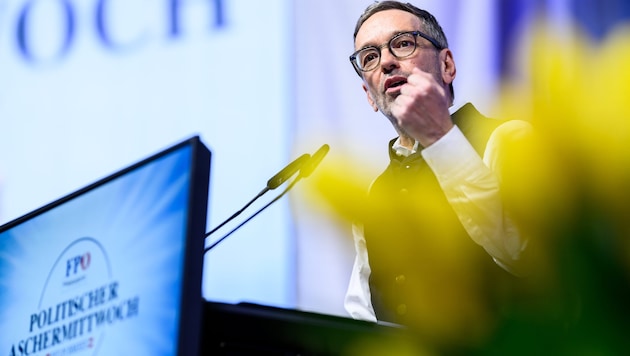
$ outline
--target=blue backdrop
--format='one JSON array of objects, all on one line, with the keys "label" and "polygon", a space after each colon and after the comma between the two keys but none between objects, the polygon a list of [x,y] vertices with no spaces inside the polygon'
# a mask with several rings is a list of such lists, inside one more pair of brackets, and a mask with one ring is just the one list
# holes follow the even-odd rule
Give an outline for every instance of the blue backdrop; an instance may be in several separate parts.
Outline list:
[{"label": "blue backdrop", "polygon": [[[361,84],[346,58],[353,51],[352,34],[356,18],[372,0],[267,1],[223,0],[0,0],[0,223],[4,223],[193,134],[199,134],[214,153],[210,192],[209,229],[236,211],[263,188],[267,179],[300,153],[313,151],[323,143],[331,144],[330,156],[371,157],[365,169],[375,175],[386,163],[385,143],[395,134],[385,119],[368,106]],[[234,302],[244,300],[343,315],[342,300],[353,257],[349,227],[303,202],[299,186],[288,196],[206,255],[203,294],[208,299]],[[433,12],[441,22],[449,38],[459,71],[455,84],[458,105],[470,100],[490,116],[501,78],[515,73],[511,54],[536,16],[544,15],[560,28],[576,22],[594,38],[600,38],[630,17],[630,5],[623,1],[515,0],[428,0],[413,2]]]}]

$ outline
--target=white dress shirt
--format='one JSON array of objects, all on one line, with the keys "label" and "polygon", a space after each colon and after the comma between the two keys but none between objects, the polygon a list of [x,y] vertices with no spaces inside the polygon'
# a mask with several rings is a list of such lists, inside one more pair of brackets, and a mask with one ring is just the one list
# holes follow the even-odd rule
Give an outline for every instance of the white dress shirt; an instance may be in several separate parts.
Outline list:
[{"label": "white dress shirt", "polygon": [[[497,127],[490,136],[483,157],[480,157],[458,127],[454,126],[447,134],[430,146],[421,150],[422,156],[434,173],[449,202],[471,239],[485,249],[498,265],[510,272],[515,273],[510,267],[518,260],[527,243],[504,210],[499,190],[500,177],[496,175],[501,147],[506,137],[529,132],[531,126],[526,122],[514,120],[506,122]],[[365,239],[362,226],[353,224],[353,232],[356,255],[353,268],[344,303],[346,310],[352,318],[373,321],[377,321],[371,301],[369,278],[371,273]],[[417,142],[413,150],[401,149],[398,140],[391,146],[399,155],[408,156],[417,150]]]}]

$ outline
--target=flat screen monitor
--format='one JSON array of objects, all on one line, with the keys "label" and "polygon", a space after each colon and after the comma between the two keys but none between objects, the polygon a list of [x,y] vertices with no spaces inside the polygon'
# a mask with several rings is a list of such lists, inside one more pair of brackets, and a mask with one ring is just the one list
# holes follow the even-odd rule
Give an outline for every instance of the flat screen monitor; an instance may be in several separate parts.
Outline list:
[{"label": "flat screen monitor", "polygon": [[190,138],[0,227],[0,355],[194,355],[198,351],[202,301],[201,282],[211,154],[197,136]]}]

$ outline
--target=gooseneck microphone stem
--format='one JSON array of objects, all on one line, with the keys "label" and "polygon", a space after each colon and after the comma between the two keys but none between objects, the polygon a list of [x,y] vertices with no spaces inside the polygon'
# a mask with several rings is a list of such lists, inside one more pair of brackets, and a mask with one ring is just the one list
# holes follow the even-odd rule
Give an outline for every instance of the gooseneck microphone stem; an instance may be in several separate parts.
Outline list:
[{"label": "gooseneck microphone stem", "polygon": [[287,186],[288,187],[272,200],[265,205],[248,218],[242,222],[226,234],[213,243],[209,246],[204,249],[204,254],[215,247],[221,242],[243,226],[245,224],[278,200],[288,192],[302,177],[298,176]]},{"label": "gooseneck microphone stem", "polygon": [[266,187],[258,193],[254,198],[249,201],[246,205],[236,212],[231,216],[216,227],[207,233],[206,233],[205,237],[209,236],[229,222],[235,218],[239,215],[254,202],[268,191],[271,190],[267,187]]},{"label": "gooseneck microphone stem", "polygon": [[207,233],[206,233],[204,238],[206,238],[242,213],[247,208],[255,201],[270,190],[275,189],[286,181],[305,165],[306,163],[310,162],[311,154],[304,154],[299,157],[290,163],[275,175],[268,180],[266,187],[262,190],[251,200],[243,207],[227,219]]},{"label": "gooseneck microphone stem", "polygon": [[289,184],[285,190],[268,203],[261,208],[248,218],[209,246],[204,249],[204,254],[213,248],[260,213],[282,197],[300,180],[307,177],[312,173],[329,151],[329,146],[325,143],[312,155],[304,154],[292,162],[279,172],[267,182],[267,186],[261,192],[242,208],[225,221],[205,235],[206,238],[237,216],[248,207],[257,199],[269,190],[273,190],[286,181],[299,170],[297,177]]}]

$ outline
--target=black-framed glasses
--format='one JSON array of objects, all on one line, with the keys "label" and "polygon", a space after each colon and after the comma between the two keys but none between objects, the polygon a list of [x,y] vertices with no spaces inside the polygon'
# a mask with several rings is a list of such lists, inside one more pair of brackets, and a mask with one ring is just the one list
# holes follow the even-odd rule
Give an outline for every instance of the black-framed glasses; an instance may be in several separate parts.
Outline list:
[{"label": "black-framed glasses", "polygon": [[361,49],[353,53],[349,58],[356,72],[361,76],[361,72],[365,72],[373,70],[378,67],[381,59],[381,50],[386,46],[395,58],[402,59],[411,56],[415,51],[417,47],[417,37],[421,37],[429,41],[433,46],[439,50],[444,48],[433,38],[419,31],[410,31],[397,34],[390,39],[387,43],[380,46],[369,46]]}]

